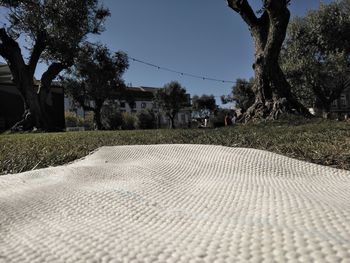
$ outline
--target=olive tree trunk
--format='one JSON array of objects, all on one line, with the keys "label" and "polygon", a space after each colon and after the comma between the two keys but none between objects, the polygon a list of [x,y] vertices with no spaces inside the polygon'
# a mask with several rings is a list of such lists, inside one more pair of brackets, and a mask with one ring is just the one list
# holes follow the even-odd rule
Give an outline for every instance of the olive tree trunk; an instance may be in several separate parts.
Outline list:
[{"label": "olive tree trunk", "polygon": [[21,50],[17,42],[10,36],[6,32],[5,28],[0,28],[0,54],[7,62],[17,88],[21,95],[24,105],[24,110],[23,119],[14,125],[11,129],[15,130],[22,129],[27,130],[31,130],[35,127],[42,130],[51,131],[59,130],[53,125],[53,121],[51,117],[52,110],[47,102],[49,97],[51,84],[54,78],[64,69],[69,67],[71,65],[64,65],[60,63],[53,63],[43,75],[41,79],[41,83],[38,90],[34,87],[34,73],[42,52],[46,49],[45,37],[45,33],[38,33],[35,45],[34,46],[28,63],[26,64],[22,56]]},{"label": "olive tree trunk", "polygon": [[[39,128],[43,125],[42,114],[38,97],[37,92],[34,88],[34,84],[33,79],[35,70],[39,57],[37,56],[40,48],[39,44],[33,49],[33,53],[31,57],[28,66],[24,61],[18,43],[9,36],[4,28],[0,28],[0,54],[7,62],[12,74],[13,80],[17,88],[20,93],[24,103],[24,110],[23,119],[20,123],[25,127],[29,129],[34,127],[34,126]],[[30,115],[30,118],[27,117]]]},{"label": "olive tree trunk", "polygon": [[229,7],[239,14],[249,27],[255,46],[255,60],[253,66],[255,74],[255,81],[253,86],[253,90],[255,94],[255,103],[249,108],[245,114],[245,121],[257,119],[276,119],[281,113],[297,113],[306,116],[310,116],[308,110],[300,103],[296,99],[291,92],[291,88],[286,79],[279,65],[279,56],[283,42],[285,38],[290,17],[290,13],[288,9],[288,0],[263,0],[264,5],[261,17],[258,18],[252,9],[247,0],[228,0]]},{"label": "olive tree trunk", "polygon": [[176,114],[167,114],[167,115],[169,119],[169,128],[172,129],[176,129],[175,122],[175,120]]}]

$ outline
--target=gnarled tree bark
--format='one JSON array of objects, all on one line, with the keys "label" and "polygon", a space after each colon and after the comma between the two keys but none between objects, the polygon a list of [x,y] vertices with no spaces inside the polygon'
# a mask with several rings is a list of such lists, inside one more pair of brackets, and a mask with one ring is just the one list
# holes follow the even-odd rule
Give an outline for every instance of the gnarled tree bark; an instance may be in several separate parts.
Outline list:
[{"label": "gnarled tree bark", "polygon": [[[1,42],[0,47],[0,55],[5,58],[11,71],[14,82],[16,86],[20,93],[23,100],[25,113],[23,114],[24,119],[20,123],[25,123],[23,126],[29,129],[33,128],[34,126],[38,127],[42,127],[42,122],[41,118],[42,114],[38,97],[34,88],[34,84],[33,79],[34,71],[32,67],[34,63],[34,58],[30,60],[32,61],[28,66],[24,61],[18,43],[9,36],[4,28],[0,28],[0,38]],[[31,115],[31,118],[24,118],[29,115],[27,114]]]},{"label": "gnarled tree bark", "polygon": [[24,105],[24,110],[23,119],[17,123],[12,128],[12,130],[17,130],[22,129],[27,130],[31,130],[35,127],[47,131],[55,131],[59,128],[54,127],[51,115],[52,110],[47,103],[48,97],[50,93],[50,87],[53,80],[63,69],[67,68],[72,65],[57,63],[53,63],[43,75],[41,81],[38,91],[34,88],[34,73],[42,52],[46,49],[45,34],[43,33],[39,33],[36,38],[36,42],[27,65],[24,60],[21,53],[21,49],[16,41],[12,37],[8,35],[5,28],[0,28],[0,54],[7,62],[12,74],[14,82],[22,97]]},{"label": "gnarled tree bark", "polygon": [[52,63],[48,68],[42,75],[39,88],[38,93],[40,104],[40,106],[43,112],[43,116],[42,117],[45,122],[45,126],[47,131],[55,131],[60,130],[60,128],[55,126],[51,117],[49,117],[53,115],[53,107],[51,99],[50,101],[51,95],[51,87],[53,80],[57,77],[60,72],[67,68],[71,66],[72,64],[57,63],[56,61],[56,63]]},{"label": "gnarled tree bark", "polygon": [[290,13],[288,9],[289,0],[263,0],[263,14],[258,18],[249,4],[247,0],[227,0],[229,7],[239,14],[248,26],[254,41],[255,47],[255,60],[253,67],[255,74],[255,80],[253,88],[255,95],[255,103],[249,108],[245,114],[245,121],[260,119],[277,119],[281,113],[297,113],[306,116],[310,116],[308,110],[300,103],[296,99],[291,92],[291,89],[279,65],[279,56],[283,42],[285,38],[290,17]]}]

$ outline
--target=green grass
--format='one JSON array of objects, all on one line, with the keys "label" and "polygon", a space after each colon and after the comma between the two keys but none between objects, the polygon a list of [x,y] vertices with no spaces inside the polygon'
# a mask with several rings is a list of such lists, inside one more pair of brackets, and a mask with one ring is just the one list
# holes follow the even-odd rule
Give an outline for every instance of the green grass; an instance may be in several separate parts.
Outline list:
[{"label": "green grass", "polygon": [[183,143],[188,144],[211,144],[235,147],[246,147],[266,150],[302,160],[344,169],[350,170],[350,123],[314,120],[310,123],[296,123],[292,125],[287,122],[278,122],[261,124],[238,125],[234,127],[216,129],[158,130],[112,131],[99,131],[81,132],[14,134],[0,135],[0,174],[21,172],[33,169],[64,164],[86,155],[101,146],[118,145],[163,144]]}]

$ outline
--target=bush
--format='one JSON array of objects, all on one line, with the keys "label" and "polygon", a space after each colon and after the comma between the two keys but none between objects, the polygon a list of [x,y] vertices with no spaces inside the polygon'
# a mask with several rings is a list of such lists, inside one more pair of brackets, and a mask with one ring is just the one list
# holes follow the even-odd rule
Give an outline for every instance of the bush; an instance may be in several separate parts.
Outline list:
[{"label": "bush", "polygon": [[104,128],[108,130],[113,130],[120,129],[123,123],[123,119],[119,109],[118,106],[114,103],[110,103],[112,104],[105,105],[102,107],[101,112],[101,121]]},{"label": "bush", "polygon": [[78,125],[82,122],[82,118],[78,117],[75,112],[65,111],[65,121],[66,127],[75,127],[80,126]]},{"label": "bush", "polygon": [[138,128],[141,129],[154,129],[156,126],[156,117],[154,113],[152,111],[148,110],[147,111],[143,111],[141,112],[137,115],[138,121]]},{"label": "bush", "polygon": [[137,121],[137,117],[133,114],[127,112],[123,112],[122,115],[122,126],[121,126],[123,130],[131,130],[135,129]]},{"label": "bush", "polygon": [[94,113],[91,111],[85,113],[85,119],[83,120],[82,127],[83,125],[86,130],[93,130],[94,126]]},{"label": "bush", "polygon": [[220,112],[217,112],[215,116],[210,119],[210,125],[214,128],[222,127],[225,126],[225,118],[226,112],[222,111],[218,111]]}]

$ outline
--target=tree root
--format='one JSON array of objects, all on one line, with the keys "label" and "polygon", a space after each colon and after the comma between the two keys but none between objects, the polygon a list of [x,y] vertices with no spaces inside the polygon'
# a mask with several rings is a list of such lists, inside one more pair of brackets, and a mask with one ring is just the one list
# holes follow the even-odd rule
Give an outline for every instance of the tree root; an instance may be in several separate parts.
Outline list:
[{"label": "tree root", "polygon": [[286,98],[278,98],[280,99],[275,99],[265,102],[265,103],[257,101],[248,109],[246,113],[244,113],[242,119],[244,123],[251,122],[260,122],[263,120],[277,120],[283,115],[287,114],[296,115],[302,116],[306,118],[310,118],[311,114],[307,112],[301,112],[290,104]]}]

